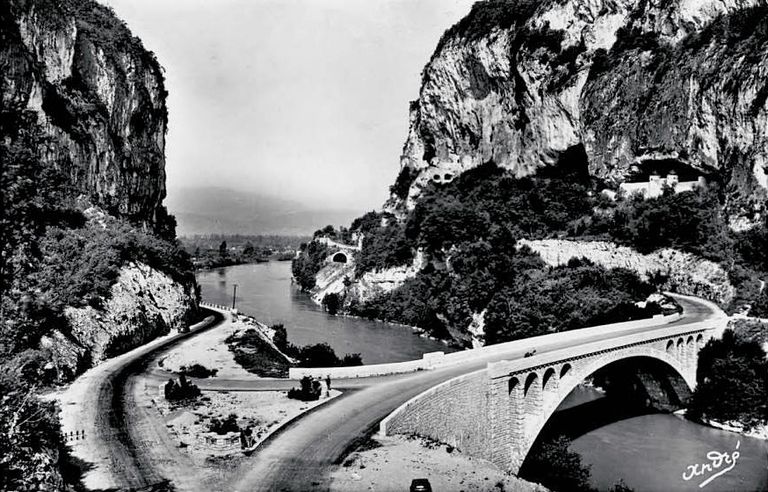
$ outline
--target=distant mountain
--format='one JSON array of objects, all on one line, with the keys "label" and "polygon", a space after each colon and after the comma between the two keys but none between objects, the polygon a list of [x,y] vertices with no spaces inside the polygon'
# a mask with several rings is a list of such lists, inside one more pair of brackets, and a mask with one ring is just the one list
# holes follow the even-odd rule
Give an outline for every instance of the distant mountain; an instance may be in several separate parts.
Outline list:
[{"label": "distant mountain", "polygon": [[296,202],[276,197],[216,187],[201,187],[197,188],[182,188],[169,190],[165,203],[170,213],[177,217],[177,234],[181,236],[218,233],[227,234],[260,234],[307,235],[328,224],[338,225],[350,223],[352,219],[360,214],[361,210],[343,210],[312,208]]}]

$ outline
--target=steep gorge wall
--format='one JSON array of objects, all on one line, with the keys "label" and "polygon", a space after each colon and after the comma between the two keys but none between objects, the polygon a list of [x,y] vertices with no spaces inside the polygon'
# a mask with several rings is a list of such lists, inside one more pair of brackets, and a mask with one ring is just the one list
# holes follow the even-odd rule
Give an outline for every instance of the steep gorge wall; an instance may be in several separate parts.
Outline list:
[{"label": "steep gorge wall", "polygon": [[562,152],[576,145],[584,145],[591,175],[615,185],[628,178],[632,164],[650,160],[672,159],[725,183],[731,215],[751,218],[756,208],[764,207],[766,185],[767,112],[765,75],[768,70],[766,8],[763,0],[719,0],[628,1],[577,0],[532,2],[494,0],[477,3],[468,16],[446,32],[424,71],[419,98],[411,104],[410,128],[401,159],[400,193],[388,202],[387,209],[401,216],[413,208],[428,181],[449,179],[490,160],[520,176],[529,175],[542,166],[554,164]]},{"label": "steep gorge wall", "polygon": [[108,9],[90,0],[10,0],[0,4],[0,31],[3,41],[0,45],[0,104],[4,113],[28,111],[34,113],[47,141],[42,152],[45,162],[62,170],[76,190],[92,203],[110,213],[149,227],[161,227],[166,214],[161,202],[165,196],[165,136],[167,123],[166,94],[161,68],[153,56]]},{"label": "steep gorge wall", "polygon": [[[0,129],[5,142],[32,134],[41,147],[34,152],[40,168],[55,168],[65,180],[60,187],[87,219],[86,229],[94,226],[111,232],[110,216],[128,221],[138,230],[171,241],[175,239],[173,223],[162,203],[165,196],[165,141],[167,125],[166,91],[162,69],[156,59],[109,9],[91,0],[11,0],[0,3]],[[124,263],[136,245],[127,244],[113,245],[109,234],[104,234],[104,248],[126,248],[105,253],[104,263],[118,255],[124,261],[109,295],[90,306],[64,308],[64,323],[42,338],[40,347],[48,350],[60,375],[70,377],[105,358],[129,350],[171,330],[187,325],[197,312],[197,295],[194,279],[177,270],[174,278],[139,262]],[[116,243],[124,231],[113,230]],[[59,226],[54,217],[49,225]]]}]

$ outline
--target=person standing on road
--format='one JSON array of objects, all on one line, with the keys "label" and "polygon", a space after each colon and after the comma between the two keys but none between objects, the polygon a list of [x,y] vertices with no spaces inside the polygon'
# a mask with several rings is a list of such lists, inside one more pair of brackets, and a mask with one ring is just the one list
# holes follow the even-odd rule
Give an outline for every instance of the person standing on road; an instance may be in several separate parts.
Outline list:
[{"label": "person standing on road", "polygon": [[326,377],[326,383],[328,391],[330,391],[331,387],[331,379],[329,373]]}]

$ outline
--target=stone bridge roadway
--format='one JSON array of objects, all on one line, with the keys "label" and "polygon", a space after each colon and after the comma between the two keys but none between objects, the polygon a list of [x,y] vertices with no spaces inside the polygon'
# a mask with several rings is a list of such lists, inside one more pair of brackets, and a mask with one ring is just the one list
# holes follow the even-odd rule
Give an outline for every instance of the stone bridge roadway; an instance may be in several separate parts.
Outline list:
[{"label": "stone bridge roadway", "polygon": [[[234,490],[302,490],[310,482],[322,489],[328,488],[328,472],[363,438],[380,428],[385,433],[406,432],[431,436],[456,445],[465,452],[489,459],[511,472],[516,472],[533,440],[564,396],[584,378],[599,368],[619,359],[641,357],[665,364],[691,387],[695,380],[695,354],[702,344],[725,325],[726,316],[712,304],[698,299],[676,296],[685,310],[683,316],[673,321],[650,320],[577,330],[503,344],[502,350],[477,351],[475,358],[430,370],[406,374],[334,381],[333,386],[355,388],[293,423],[255,452],[253,458],[237,471],[228,487]],[[275,382],[219,381],[220,389],[266,389]],[[532,357],[523,357],[533,346],[538,352]]]}]

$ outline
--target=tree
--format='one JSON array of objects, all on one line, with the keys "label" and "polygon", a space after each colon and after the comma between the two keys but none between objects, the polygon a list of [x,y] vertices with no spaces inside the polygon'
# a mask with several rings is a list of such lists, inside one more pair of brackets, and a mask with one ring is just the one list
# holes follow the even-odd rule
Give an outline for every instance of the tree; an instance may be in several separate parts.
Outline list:
[{"label": "tree", "polygon": [[249,241],[245,243],[245,244],[242,252],[243,256],[249,257],[253,255],[255,250],[253,244]]},{"label": "tree", "polygon": [[579,455],[569,450],[571,442],[566,436],[558,436],[552,439],[536,445],[530,452],[524,464],[524,468],[521,472],[521,476],[540,483],[549,489],[558,492],[565,492],[578,491],[591,492],[590,479],[590,467],[583,464]]},{"label": "tree", "polygon": [[713,339],[700,351],[697,372],[697,386],[689,405],[690,417],[712,419],[724,422],[736,421],[748,428],[768,422],[768,363],[765,359],[766,355],[759,343],[745,339],[729,329],[725,331],[721,339]]},{"label": "tree", "polygon": [[287,336],[287,332],[283,324],[275,324],[270,327],[274,330],[273,342],[278,349],[285,352],[288,346]]},{"label": "tree", "polygon": [[326,309],[329,314],[334,315],[338,312],[338,310],[341,305],[341,299],[338,293],[328,293],[323,297],[322,302],[322,306]]},{"label": "tree", "polygon": [[228,257],[227,241],[223,241],[222,242],[219,246],[219,256],[223,259]]},{"label": "tree", "polygon": [[209,426],[209,431],[220,435],[224,435],[231,432],[241,432],[237,420],[238,416],[234,413],[230,413],[227,417],[222,419],[216,418],[211,419]]}]

